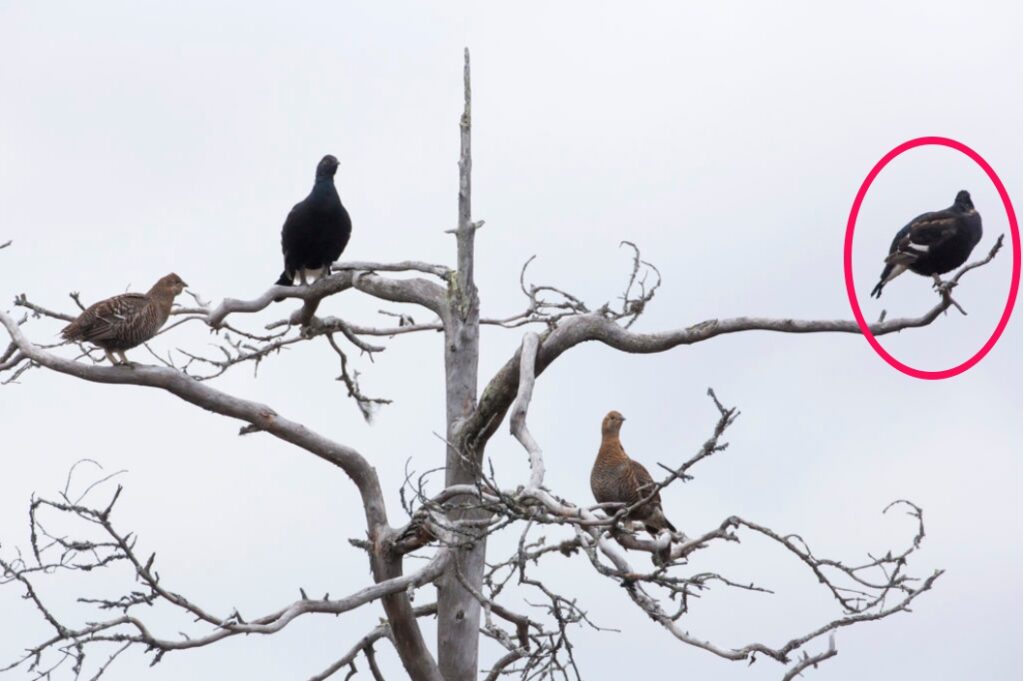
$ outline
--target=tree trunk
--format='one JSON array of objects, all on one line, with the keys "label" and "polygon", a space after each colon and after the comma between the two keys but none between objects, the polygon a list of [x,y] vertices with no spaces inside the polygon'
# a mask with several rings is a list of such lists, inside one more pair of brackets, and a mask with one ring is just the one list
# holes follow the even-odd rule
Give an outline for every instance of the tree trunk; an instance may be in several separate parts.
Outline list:
[{"label": "tree trunk", "polygon": [[[401,660],[412,681],[443,681],[443,676],[439,675],[439,668],[435,665],[424,640],[408,596],[405,592],[382,597],[382,603],[393,633],[395,646]],[[401,557],[373,555],[372,568],[375,581],[380,582],[403,575]]]},{"label": "tree trunk", "polygon": [[[460,451],[457,445],[461,427],[476,408],[479,347],[479,301],[473,277],[474,235],[476,227],[471,220],[471,102],[469,53],[466,49],[464,67],[464,110],[460,123],[461,142],[457,240],[457,272],[449,283],[445,332],[445,351],[447,424],[446,485],[474,482],[479,474],[479,452]],[[486,548],[485,538],[466,535],[466,546],[458,550],[438,584],[438,663],[442,676],[448,681],[473,681],[477,677],[480,605],[474,596],[460,581],[460,576],[479,592],[482,581]],[[481,517],[480,511],[455,509],[448,517],[453,521]]]}]

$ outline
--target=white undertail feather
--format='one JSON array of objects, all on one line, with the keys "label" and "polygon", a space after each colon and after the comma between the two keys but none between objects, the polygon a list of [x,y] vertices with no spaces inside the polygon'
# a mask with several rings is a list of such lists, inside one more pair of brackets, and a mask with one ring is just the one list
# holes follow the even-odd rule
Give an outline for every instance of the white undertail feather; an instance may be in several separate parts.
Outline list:
[{"label": "white undertail feather", "polygon": [[671,544],[673,538],[671,532],[666,528],[662,528],[658,534],[655,541],[657,549],[660,552],[667,550]]},{"label": "white undertail feather", "polygon": [[300,269],[299,274],[302,285],[307,285],[329,276],[331,265],[327,265],[319,268],[304,268]]},{"label": "white undertail feather", "polygon": [[894,265],[893,269],[888,276],[884,280],[883,285],[888,283],[907,270],[907,266],[902,264]]}]

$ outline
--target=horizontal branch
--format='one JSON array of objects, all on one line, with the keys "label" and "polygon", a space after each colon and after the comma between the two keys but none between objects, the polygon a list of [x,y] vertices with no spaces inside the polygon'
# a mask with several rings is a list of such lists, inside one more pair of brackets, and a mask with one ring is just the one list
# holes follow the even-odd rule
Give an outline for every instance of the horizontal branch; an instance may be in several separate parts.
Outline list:
[{"label": "horizontal branch", "polygon": [[36,316],[42,316],[49,317],[69,322],[74,320],[77,315],[66,314],[51,310],[47,308],[29,302],[25,294],[19,294],[14,301],[15,305],[29,309]]},{"label": "horizontal branch", "polygon": [[[794,334],[833,333],[861,334],[860,328],[855,320],[804,320],[789,318],[742,317],[707,320],[684,328],[652,333],[637,333],[620,324],[621,315],[611,314],[603,309],[562,316],[542,336],[536,359],[535,376],[539,375],[564,352],[582,343],[596,341],[623,352],[640,354],[661,353],[680,346],[703,342],[722,335],[753,331],[763,331]],[[517,351],[494,376],[483,391],[476,410],[465,422],[459,434],[458,442],[465,451],[482,451],[487,440],[493,435],[516,396],[519,384],[521,349]],[[950,295],[950,290],[966,273],[991,261],[1002,247],[1001,235],[985,258],[964,266],[950,280],[948,287],[938,292],[941,301],[921,316],[887,319],[868,326],[875,337],[929,325],[956,303]]]},{"label": "horizontal branch", "polygon": [[[449,551],[442,548],[427,565],[411,575],[404,575],[368,586],[342,599],[301,599],[277,611],[255,619],[243,621],[235,614],[227,618],[218,618],[158,586],[156,580],[145,580],[166,600],[193,613],[199,619],[217,627],[216,631],[205,636],[174,639],[161,638],[152,633],[146,624],[136,617],[127,614],[102,622],[92,622],[77,630],[51,621],[58,629],[58,633],[39,647],[32,655],[58,643],[82,643],[111,641],[139,643],[157,651],[166,652],[204,647],[233,636],[254,634],[267,635],[279,632],[300,616],[310,614],[342,614],[391,594],[401,593],[431,582],[441,574],[449,559]],[[15,574],[18,568],[0,560],[5,573]],[[138,633],[126,634],[119,629],[125,626],[132,628]],[[32,589],[28,589],[29,598],[39,603]],[[27,578],[18,578],[23,584],[27,584]],[[25,657],[10,668],[24,662]]]},{"label": "horizontal branch", "polygon": [[337,265],[338,272],[307,286],[272,286],[257,298],[246,300],[226,298],[218,306],[208,311],[205,322],[213,328],[218,328],[228,316],[234,313],[254,313],[266,308],[278,299],[296,298],[303,301],[303,307],[292,313],[289,323],[299,325],[309,323],[322,299],[350,288],[354,288],[382,300],[420,305],[443,317],[445,308],[444,303],[445,288],[423,278],[393,279],[382,277],[369,270],[375,269],[386,270],[389,265],[370,263],[359,264],[370,269],[343,269],[345,264]]},{"label": "horizontal branch", "polygon": [[[382,638],[391,639],[393,635],[388,624],[385,622],[378,625],[360,639],[344,656],[333,663],[323,671],[311,677],[308,681],[324,681],[345,667],[350,667],[350,673],[346,678],[350,677],[357,671],[355,667],[355,660],[360,652],[367,654],[371,651],[374,644]],[[436,615],[437,609],[437,603],[414,607],[413,613],[417,617]]]},{"label": "horizontal branch", "polygon": [[358,261],[352,262],[337,262],[332,265],[333,272],[361,271],[367,272],[374,271],[402,272],[415,271],[431,274],[446,282],[453,273],[451,269],[445,266],[415,261],[402,261],[395,263],[378,263]]},{"label": "horizontal branch", "polygon": [[164,390],[188,402],[212,412],[247,422],[254,430],[263,431],[299,447],[339,467],[353,480],[360,492],[365,509],[368,526],[371,530],[387,526],[387,518],[382,494],[376,472],[367,460],[354,449],[331,440],[298,423],[285,418],[268,406],[228,394],[194,379],[175,369],[144,365],[122,366],[94,366],[57,356],[40,348],[29,341],[10,317],[0,310],[0,323],[4,326],[21,353],[33,362],[57,372],[96,383],[144,386]]},{"label": "horizontal branch", "polygon": [[[267,635],[279,632],[300,616],[314,614],[341,614],[375,601],[402,596],[437,579],[450,561],[451,550],[442,546],[425,565],[410,575],[399,574],[382,579],[343,598],[310,598],[300,588],[301,599],[265,616],[245,619],[236,608],[228,617],[218,616],[184,596],[169,589],[154,566],[156,555],[152,553],[147,559],[136,552],[137,537],[116,530],[111,515],[123,489],[118,485],[109,501],[97,507],[83,504],[81,500],[95,488],[118,474],[110,474],[91,484],[74,501],[68,495],[73,467],[59,501],[34,497],[29,510],[31,552],[36,564],[27,564],[19,552],[15,559],[0,558],[0,584],[19,583],[24,590],[23,598],[32,602],[55,631],[51,637],[28,650],[26,654],[6,667],[0,667],[0,672],[28,663],[35,668],[48,652],[62,651],[75,656],[79,669],[85,657],[85,648],[91,644],[115,642],[140,645],[157,652],[154,665],[166,652],[204,647],[233,636],[254,634]],[[78,598],[80,603],[92,605],[101,611],[120,611],[120,616],[105,620],[93,620],[81,627],[64,623],[56,613],[45,605],[36,581],[63,572],[91,572],[117,564],[129,564],[137,585],[120,597]],[[138,609],[147,609],[157,603],[163,603],[183,613],[196,622],[213,626],[213,632],[197,637],[182,634],[176,639],[161,638],[137,615]],[[64,514],[83,522],[88,531],[74,530],[70,536],[51,533],[39,516],[46,510]],[[93,528],[102,529],[102,538],[94,538]]]}]

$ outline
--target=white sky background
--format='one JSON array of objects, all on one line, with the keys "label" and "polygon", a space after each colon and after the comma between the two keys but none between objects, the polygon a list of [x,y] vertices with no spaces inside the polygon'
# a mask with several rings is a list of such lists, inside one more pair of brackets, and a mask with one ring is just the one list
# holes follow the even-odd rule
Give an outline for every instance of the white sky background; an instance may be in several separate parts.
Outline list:
[{"label": "white sky background", "polygon": [[[662,271],[665,283],[637,330],[672,329],[723,315],[850,318],[842,274],[842,240],[849,207],[863,177],[886,151],[910,137],[945,134],[973,146],[1001,173],[1020,216],[1022,176],[1022,46],[1019,2],[925,2],[888,3],[674,4],[517,3],[505,11],[463,3],[218,4],[0,3],[0,243],[0,301],[25,291],[37,303],[70,311],[69,290],[89,301],[148,285],[173,269],[207,299],[256,296],[280,274],[279,229],[287,210],[310,189],[316,162],[326,152],[340,157],[339,189],[355,227],[345,259],[453,261],[455,219],[462,46],[474,52],[474,216],[488,222],[477,238],[477,274],[485,316],[521,310],[517,273],[531,254],[534,281],[558,283],[596,306],[621,292],[630,261],[618,241],[632,239]],[[1021,348],[1020,311],[993,352],[966,376],[926,383],[895,373],[856,335],[739,334],[653,356],[626,356],[594,344],[565,355],[537,382],[530,427],[546,452],[548,485],[577,503],[590,503],[588,477],[603,414],[614,407],[626,414],[625,449],[650,467],[687,458],[708,437],[715,415],[704,393],[709,385],[744,412],[729,434],[730,450],[698,466],[695,480],[665,493],[666,514],[693,535],[734,514],[803,536],[819,553],[852,560],[902,545],[914,532],[910,518],[878,514],[890,500],[907,497],[924,507],[928,534],[910,572],[948,571],[910,613],[838,632],[839,656],[813,673],[812,679],[1009,679],[1021,677]],[[340,472],[267,436],[236,437],[238,425],[151,390],[95,385],[35,370],[0,391],[0,539],[4,555],[27,543],[26,502],[62,487],[68,465],[86,455],[127,473],[117,519],[153,551],[164,583],[218,613],[264,614],[298,598],[298,589],[341,596],[370,582],[366,557],[345,541],[365,532],[353,486]],[[218,387],[261,402],[365,453],[381,475],[393,524],[404,522],[396,494],[407,458],[421,471],[441,464],[444,407],[440,339],[432,335],[395,338],[373,364],[357,358],[366,392],[396,399],[369,427],[345,396],[333,353],[321,342],[266,361],[256,381],[244,366],[223,377]],[[948,206],[959,188],[970,189],[985,222],[981,256],[1008,224],[994,189],[967,157],[937,149],[910,153],[887,168],[864,203],[853,256],[864,314],[918,315],[936,302],[928,280],[907,274],[888,286],[881,302],[867,300],[894,232],[918,213]],[[839,613],[810,572],[781,550],[752,539],[705,553],[695,565],[777,590],[776,596],[713,590],[696,604],[684,627],[723,646],[784,642]],[[585,679],[617,679],[662,669],[696,679],[778,679],[783,669],[764,658],[750,668],[683,646],[633,608],[627,597],[576,556],[539,573],[578,596],[596,622],[623,633],[576,632],[576,651]],[[305,679],[342,655],[382,614],[377,605],[339,618],[301,619],[273,638],[235,639],[203,650],[169,655],[152,671],[139,651],[122,657],[107,679]],[[956,297],[968,311],[882,341],[900,360],[933,370],[961,362],[987,339],[1005,302],[1011,263],[1009,247],[989,266],[966,277]],[[6,586],[0,589],[0,660],[50,634],[38,614]],[[72,616],[74,596],[112,594],[127,584],[122,573],[61,579],[45,592],[53,608]],[[513,487],[525,474],[525,456],[503,425],[487,450],[503,481]],[[480,385],[515,351],[520,333],[485,330]],[[348,292],[323,304],[322,312],[376,324],[380,305]],[[201,348],[213,339],[197,325],[160,337],[155,346]],[[40,320],[26,327],[33,340],[52,342],[58,323]],[[385,675],[399,678],[397,658],[382,644]],[[251,329],[286,314],[281,304],[249,322]],[[170,637],[189,623],[165,618],[158,629]],[[485,643],[484,667],[500,654]]]}]

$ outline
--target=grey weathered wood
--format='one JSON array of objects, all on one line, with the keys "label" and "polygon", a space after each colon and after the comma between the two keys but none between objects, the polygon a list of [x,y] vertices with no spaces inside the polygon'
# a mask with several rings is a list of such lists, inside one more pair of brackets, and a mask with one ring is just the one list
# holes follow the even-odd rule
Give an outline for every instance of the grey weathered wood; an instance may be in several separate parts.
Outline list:
[{"label": "grey weathered wood", "polygon": [[[445,321],[445,357],[447,422],[446,485],[472,484],[478,476],[481,451],[467,450],[459,445],[461,426],[476,408],[479,352],[479,299],[473,276],[475,226],[471,218],[471,99],[469,50],[464,51],[464,109],[460,123],[460,146],[457,242],[457,271],[449,280]],[[438,583],[438,664],[445,681],[470,681],[477,678],[480,604],[458,579],[457,569],[469,584],[478,589],[482,583],[486,545],[485,537],[481,537],[471,547],[457,550]],[[470,513],[453,510],[452,520],[462,519]]]},{"label": "grey weathered wood", "polygon": [[[340,468],[358,488],[364,509],[367,529],[373,549],[370,553],[371,567],[377,584],[341,601],[317,604],[320,610],[330,607],[342,612],[379,598],[388,617],[398,653],[411,678],[417,681],[443,681],[437,665],[421,634],[407,592],[408,585],[425,583],[435,576],[431,569],[403,578],[402,555],[388,550],[395,531],[389,526],[385,503],[376,471],[366,458],[354,449],[335,441],[283,416],[267,405],[237,397],[195,380],[175,369],[152,366],[116,367],[96,366],[57,356],[34,345],[26,338],[15,321],[0,310],[0,323],[7,331],[18,350],[32,361],[53,371],[97,383],[137,385],[161,389],[211,412],[248,422],[252,430],[265,432],[299,447]],[[281,628],[301,613],[315,610],[306,604],[298,603],[269,618],[276,628]],[[451,559],[439,554],[431,565],[438,567],[449,564]],[[223,636],[214,635],[210,642]]]},{"label": "grey weathered wood", "polygon": [[[300,300],[303,304],[286,322],[309,324],[321,299],[350,288],[382,300],[417,305],[436,313],[440,321],[386,329],[368,329],[328,317],[317,322],[362,334],[388,335],[416,330],[443,330],[446,385],[446,489],[434,499],[435,504],[487,498],[476,486],[485,445],[511,407],[510,429],[530,456],[530,485],[503,493],[509,498],[532,499],[552,517],[575,518],[578,529],[576,543],[595,563],[599,552],[613,570],[624,575],[636,573],[618,547],[653,552],[661,550],[649,541],[627,535],[613,540],[602,532],[609,520],[562,501],[543,487],[544,469],[541,449],[525,423],[536,378],[563,353],[584,342],[595,341],[626,353],[657,353],[730,333],[759,330],[786,333],[860,333],[855,321],[740,318],[708,320],[692,326],[655,333],[635,333],[605,309],[591,311],[570,295],[572,313],[551,317],[543,334],[526,333],[520,350],[499,370],[478,399],[480,305],[473,274],[475,233],[482,223],[471,220],[471,100],[469,51],[464,60],[464,109],[460,124],[460,149],[456,269],[420,262],[335,264],[334,274],[307,287],[273,287],[253,300],[225,299],[220,305],[178,310],[201,319],[216,329],[227,317],[266,309],[278,296]],[[478,658],[485,537],[459,548],[450,537],[437,537],[442,545],[427,566],[405,576],[399,532],[390,527],[376,471],[360,453],[282,416],[268,406],[227,394],[172,368],[144,366],[129,368],[95,366],[57,356],[29,342],[15,321],[0,310],[0,322],[13,341],[0,355],[0,370],[33,364],[88,381],[156,387],[211,412],[247,422],[246,432],[264,431],[315,455],[341,469],[358,488],[365,511],[370,559],[375,584],[341,599],[314,601],[304,598],[260,620],[229,624],[203,612],[198,617],[223,628],[205,639],[212,642],[234,634],[273,633],[307,612],[341,613],[379,599],[387,616],[386,629],[410,678],[420,681],[470,681],[476,679],[482,666]],[[754,652],[785,661],[786,655],[816,637],[852,623],[881,618],[905,609],[913,599],[930,588],[941,572],[935,573],[901,601],[882,611],[835,620],[776,649],[757,643],[739,648],[725,648],[694,638],[638,589],[629,593],[634,602],[679,640],[730,660],[749,659]],[[985,260],[963,267],[940,294],[943,301],[921,317],[880,321],[870,327],[876,336],[928,325],[955,303],[948,292],[966,271],[989,262],[1001,246],[1002,236]],[[408,592],[436,580],[438,588],[438,657],[436,662],[419,629],[417,617],[435,612],[433,606],[411,608]],[[673,547],[673,556],[683,556],[739,525],[769,537],[807,559],[769,529],[732,516],[718,528]],[[344,657],[317,678],[326,678],[363,650],[372,664],[372,651],[364,648],[385,634],[381,625]],[[447,289],[426,278],[392,279],[376,272],[419,272],[441,279]],[[533,288],[528,314],[483,323],[516,326],[537,310]],[[158,641],[162,650],[204,645],[203,638],[184,642]],[[46,317],[71,318],[28,303],[23,296],[16,303]],[[824,653],[794,666],[787,678],[830,656]],[[476,519],[482,510],[464,511],[452,509],[449,520]],[[507,656],[491,667],[493,676],[516,657]]]}]

